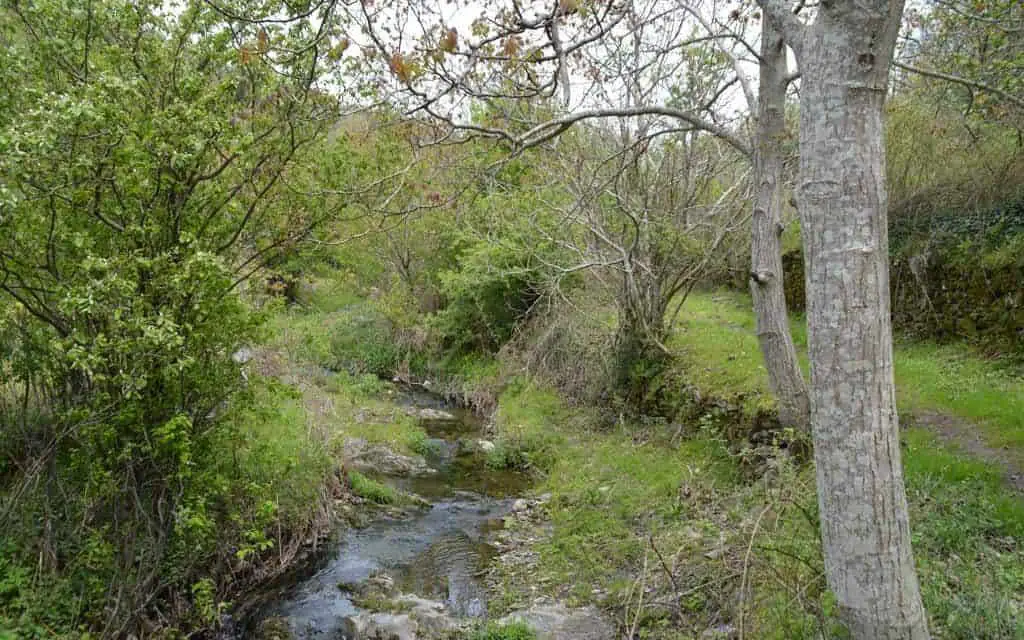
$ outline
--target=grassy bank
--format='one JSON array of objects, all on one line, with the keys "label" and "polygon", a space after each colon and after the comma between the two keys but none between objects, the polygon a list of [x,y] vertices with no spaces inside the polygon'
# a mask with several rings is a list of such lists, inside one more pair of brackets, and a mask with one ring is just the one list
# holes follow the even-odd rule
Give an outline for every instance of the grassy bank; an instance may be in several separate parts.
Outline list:
[{"label": "grassy bank", "polygon": [[[821,638],[835,635],[834,605],[824,585],[812,469],[781,452],[742,450],[724,438],[737,414],[710,405],[706,412],[683,424],[654,420],[609,425],[601,409],[568,405],[554,390],[524,378],[507,378],[509,368],[494,358],[469,356],[429,366],[434,373],[443,371],[450,389],[494,411],[497,448],[487,457],[489,466],[531,469],[538,476],[536,493],[551,493],[542,518],[514,523],[530,552],[495,569],[495,613],[530,604],[538,595],[600,605],[624,628],[651,638],[690,638],[715,629],[752,638]],[[916,555],[924,594],[936,638],[1024,638],[1021,612],[1024,589],[1024,503],[1005,483],[1000,465],[978,458],[926,427],[904,428],[904,460]],[[424,434],[381,396],[381,382],[360,367],[379,360],[394,367],[409,355],[386,352],[374,305],[336,288],[313,289],[303,308],[280,311],[271,318],[272,339],[257,366],[300,390],[297,410],[337,448],[344,437],[359,437],[414,452]],[[900,412],[905,417],[940,413],[978,424],[987,446],[1014,445],[1022,386],[1012,376],[960,347],[899,343],[896,354]],[[676,355],[671,376],[692,383],[704,397],[721,399],[750,413],[772,406],[747,298],[731,293],[694,293],[668,343]],[[795,321],[798,349],[807,344],[802,323]],[[369,485],[361,489],[369,499],[388,501]]]},{"label": "grassy bank", "polygon": [[[897,340],[894,357],[898,409],[909,424],[915,424],[915,418],[944,414],[978,431],[985,444],[1024,465],[1024,379],[997,362],[985,359],[968,347],[954,344],[943,345]],[[696,385],[711,396],[737,400],[746,407],[773,403],[768,394],[767,376],[761,359],[749,297],[734,292],[692,293],[669,344]],[[794,317],[792,323],[794,338],[806,371],[806,329],[802,318]]]},{"label": "grassy bank", "polygon": [[[823,580],[812,468],[793,464],[787,456],[739,451],[722,438],[729,415],[714,408],[690,425],[624,424],[608,429],[589,410],[568,407],[550,389],[511,384],[501,397],[496,422],[502,440],[524,449],[526,459],[544,474],[537,491],[551,493],[544,522],[516,523],[536,554],[498,568],[496,577],[502,597],[494,605],[499,611],[524,604],[539,593],[603,606],[626,628],[647,637],[688,638],[716,630],[756,638],[818,638],[836,633],[831,600]],[[925,428],[904,429],[904,461],[915,553],[935,638],[1024,638],[1024,501],[1006,485],[1000,465],[971,457]],[[986,442],[1012,444],[1020,428],[1021,384],[960,348],[900,344],[896,358],[901,412],[942,411],[983,425]],[[712,293],[694,295],[669,344],[678,356],[675,365],[705,396],[728,399],[750,411],[771,405],[749,305],[742,295]],[[797,324],[797,343],[806,344],[802,328]]]}]

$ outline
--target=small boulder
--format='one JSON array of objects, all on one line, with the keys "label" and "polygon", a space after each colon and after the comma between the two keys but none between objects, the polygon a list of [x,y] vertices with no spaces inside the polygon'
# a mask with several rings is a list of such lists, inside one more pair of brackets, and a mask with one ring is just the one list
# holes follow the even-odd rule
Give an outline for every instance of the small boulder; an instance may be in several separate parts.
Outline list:
[{"label": "small boulder", "polygon": [[408,615],[417,623],[420,636],[425,638],[446,637],[459,628],[459,623],[448,615],[444,603],[424,599],[414,595],[403,595],[395,600],[396,604],[404,609],[408,607]]},{"label": "small boulder", "polygon": [[538,605],[524,611],[514,612],[498,621],[503,624],[518,622],[524,623],[536,632],[538,640],[613,640],[615,636],[615,628],[594,606],[577,609],[569,609],[560,603],[552,605]]},{"label": "small boulder", "polygon": [[388,593],[392,591],[394,587],[394,579],[385,573],[378,573],[368,578],[367,583],[368,587],[384,593]]},{"label": "small boulder", "polygon": [[248,347],[243,347],[232,354],[232,360],[237,364],[244,365],[251,361],[255,355],[254,351]]},{"label": "small boulder", "polygon": [[459,456],[465,456],[486,455],[495,450],[496,446],[492,441],[479,439],[465,438],[460,438],[456,443],[455,450],[455,454]]},{"label": "small boulder", "polygon": [[343,622],[343,637],[349,640],[417,640],[419,627],[416,621],[406,614],[393,614],[364,612],[355,615],[346,617]]},{"label": "small boulder", "polygon": [[521,498],[514,501],[511,508],[513,512],[518,513],[522,513],[526,512],[529,508],[529,503],[524,499]]},{"label": "small boulder", "polygon": [[360,471],[370,471],[386,475],[397,476],[420,476],[433,474],[437,471],[430,467],[422,456],[408,456],[397,453],[382,444],[370,444],[364,439],[356,439],[346,440],[343,450],[343,454],[350,467]]},{"label": "small boulder", "polygon": [[453,414],[443,410],[431,408],[422,408],[418,410],[417,414],[420,419],[426,420],[449,421],[453,421],[457,419]]},{"label": "small boulder", "polygon": [[730,624],[721,624],[704,630],[699,638],[702,640],[732,640],[737,637],[736,628]]},{"label": "small boulder", "polygon": [[493,442],[486,440],[478,440],[476,443],[477,450],[485,454],[489,453],[495,450],[496,446]]}]

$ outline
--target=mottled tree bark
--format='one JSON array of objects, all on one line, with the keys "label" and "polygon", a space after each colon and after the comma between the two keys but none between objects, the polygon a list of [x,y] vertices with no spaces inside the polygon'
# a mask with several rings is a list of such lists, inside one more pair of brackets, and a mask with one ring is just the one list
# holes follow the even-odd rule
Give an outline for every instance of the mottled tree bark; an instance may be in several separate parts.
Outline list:
[{"label": "mottled tree bark", "polygon": [[819,5],[813,24],[801,25],[783,0],[759,0],[783,28],[786,41],[794,48],[801,71],[800,171],[798,201],[802,225],[806,274],[811,412],[826,578],[840,606],[840,614],[856,640],[925,639],[929,637],[911,550],[910,535],[900,453],[894,388],[889,288],[883,112],[889,69],[902,12],[903,0],[827,0]]},{"label": "mottled tree bark", "polygon": [[784,108],[787,83],[787,61],[782,36],[773,20],[767,19],[763,21],[762,33],[754,171],[755,197],[752,220],[751,265],[751,289],[757,324],[757,333],[769,380],[770,388],[778,403],[778,417],[781,425],[807,431],[810,422],[808,393],[791,335],[785,298],[781,249],[783,186],[783,159],[781,144],[786,132]]}]

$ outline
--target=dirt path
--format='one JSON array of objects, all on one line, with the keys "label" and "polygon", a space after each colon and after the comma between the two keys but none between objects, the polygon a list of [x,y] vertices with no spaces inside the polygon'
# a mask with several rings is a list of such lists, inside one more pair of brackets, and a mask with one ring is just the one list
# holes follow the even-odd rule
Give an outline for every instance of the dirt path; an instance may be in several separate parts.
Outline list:
[{"label": "dirt path", "polygon": [[912,425],[925,428],[939,436],[943,442],[954,446],[969,456],[997,465],[1003,469],[1006,483],[1024,495],[1024,467],[1006,450],[994,448],[986,444],[980,435],[977,427],[961,418],[938,412],[923,411],[914,413],[912,417]]}]

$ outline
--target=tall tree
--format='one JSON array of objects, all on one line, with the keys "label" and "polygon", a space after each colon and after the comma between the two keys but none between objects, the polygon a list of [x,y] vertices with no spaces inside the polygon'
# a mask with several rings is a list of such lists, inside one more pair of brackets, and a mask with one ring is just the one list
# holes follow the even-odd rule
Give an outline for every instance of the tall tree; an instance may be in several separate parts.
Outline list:
[{"label": "tall tree", "polygon": [[787,70],[786,50],[779,28],[769,16],[762,22],[759,68],[759,93],[756,104],[756,129],[754,145],[754,201],[751,228],[751,290],[757,325],[757,334],[771,389],[778,402],[778,416],[781,424],[808,430],[810,423],[808,391],[797,357],[789,322],[783,278],[781,235],[784,228],[782,221],[784,186],[782,144],[786,135],[785,110],[786,92],[789,81]]},{"label": "tall tree", "polygon": [[759,0],[759,4],[779,25],[801,68],[800,168],[798,202],[802,226],[806,274],[809,355],[811,364],[810,401],[826,578],[838,601],[841,616],[856,639],[923,639],[929,636],[913,560],[901,461],[894,385],[889,290],[883,109],[891,63],[903,8],[902,0],[830,1],[821,4],[811,22],[801,23],[784,0]]}]

